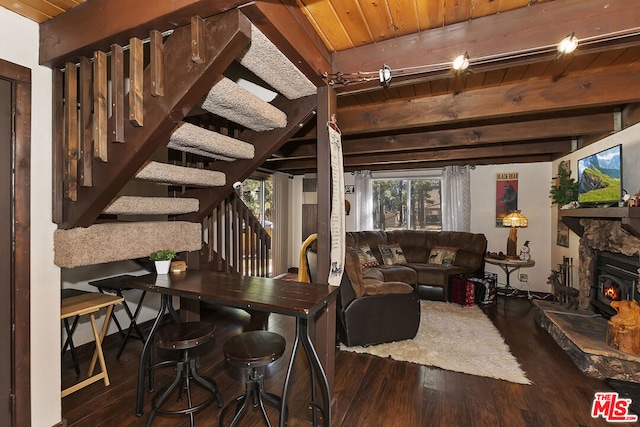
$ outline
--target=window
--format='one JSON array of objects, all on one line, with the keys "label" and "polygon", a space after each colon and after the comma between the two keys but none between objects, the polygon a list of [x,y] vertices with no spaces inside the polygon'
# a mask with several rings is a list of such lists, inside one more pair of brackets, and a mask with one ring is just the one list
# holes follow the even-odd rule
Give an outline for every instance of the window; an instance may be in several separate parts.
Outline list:
[{"label": "window", "polygon": [[418,178],[404,179],[397,178],[391,179],[378,179],[374,178],[372,184],[374,229],[381,230],[394,230],[403,229],[440,231],[442,227],[441,198],[441,178],[422,179]]},{"label": "window", "polygon": [[240,197],[249,208],[253,214],[260,222],[265,229],[270,229],[272,224],[271,211],[273,196],[273,181],[269,178],[256,178],[252,177],[243,181],[240,193]]}]

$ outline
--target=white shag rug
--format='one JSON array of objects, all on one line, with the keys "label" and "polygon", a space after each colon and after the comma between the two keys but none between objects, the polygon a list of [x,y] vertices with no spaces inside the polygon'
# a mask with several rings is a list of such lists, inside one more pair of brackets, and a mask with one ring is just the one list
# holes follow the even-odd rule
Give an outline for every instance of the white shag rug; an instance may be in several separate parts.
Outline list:
[{"label": "white shag rug", "polygon": [[417,335],[414,339],[363,347],[347,347],[341,344],[341,350],[370,354],[381,357],[390,357],[395,360],[411,362],[474,375],[500,379],[520,384],[531,384],[499,332],[487,316],[477,306],[463,307],[457,304],[421,300],[421,319]]}]

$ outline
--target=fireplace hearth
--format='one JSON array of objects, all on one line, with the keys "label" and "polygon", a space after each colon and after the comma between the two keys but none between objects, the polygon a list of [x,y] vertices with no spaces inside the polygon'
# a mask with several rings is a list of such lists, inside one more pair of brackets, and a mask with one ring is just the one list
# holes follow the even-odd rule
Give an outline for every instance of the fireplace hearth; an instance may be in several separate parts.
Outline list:
[{"label": "fireplace hearth", "polygon": [[621,352],[608,346],[605,341],[608,318],[617,313],[610,305],[613,300],[634,299],[640,303],[639,273],[640,267],[640,207],[635,208],[576,209],[559,212],[564,222],[580,236],[578,270],[579,309],[575,311],[544,301],[533,301],[536,308],[536,322],[550,334],[586,375],[640,384],[640,355]]}]

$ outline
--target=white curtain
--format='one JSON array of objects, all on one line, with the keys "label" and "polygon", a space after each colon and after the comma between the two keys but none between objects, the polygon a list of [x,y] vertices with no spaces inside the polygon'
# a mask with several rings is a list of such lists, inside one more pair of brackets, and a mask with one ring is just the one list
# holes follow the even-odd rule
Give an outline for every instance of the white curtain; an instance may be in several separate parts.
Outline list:
[{"label": "white curtain", "polygon": [[371,171],[367,170],[355,172],[355,193],[356,197],[355,216],[355,225],[356,231],[369,230],[373,230],[373,211],[372,180]]},{"label": "white curtain", "polygon": [[273,224],[272,229],[271,251],[272,261],[272,277],[282,273],[287,273],[289,256],[288,250],[289,246],[289,225],[287,217],[288,213],[289,199],[289,190],[290,180],[287,176],[280,174],[273,174],[273,194],[272,217]]},{"label": "white curtain", "polygon": [[442,228],[446,231],[470,231],[470,213],[471,209],[470,194],[470,166],[449,166],[444,169],[441,193],[442,217]]}]

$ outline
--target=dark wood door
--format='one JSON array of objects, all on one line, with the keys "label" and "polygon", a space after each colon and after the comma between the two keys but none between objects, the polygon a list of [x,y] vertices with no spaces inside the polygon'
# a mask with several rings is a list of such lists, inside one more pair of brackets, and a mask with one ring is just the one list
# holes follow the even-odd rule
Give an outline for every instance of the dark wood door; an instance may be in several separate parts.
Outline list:
[{"label": "dark wood door", "polygon": [[9,405],[12,388],[12,367],[13,342],[11,334],[12,312],[12,237],[11,226],[13,218],[11,206],[11,199],[12,187],[11,183],[12,133],[12,83],[6,80],[0,79],[0,405],[5,408],[10,407],[10,411],[0,410],[0,426],[11,426],[13,405]]}]

